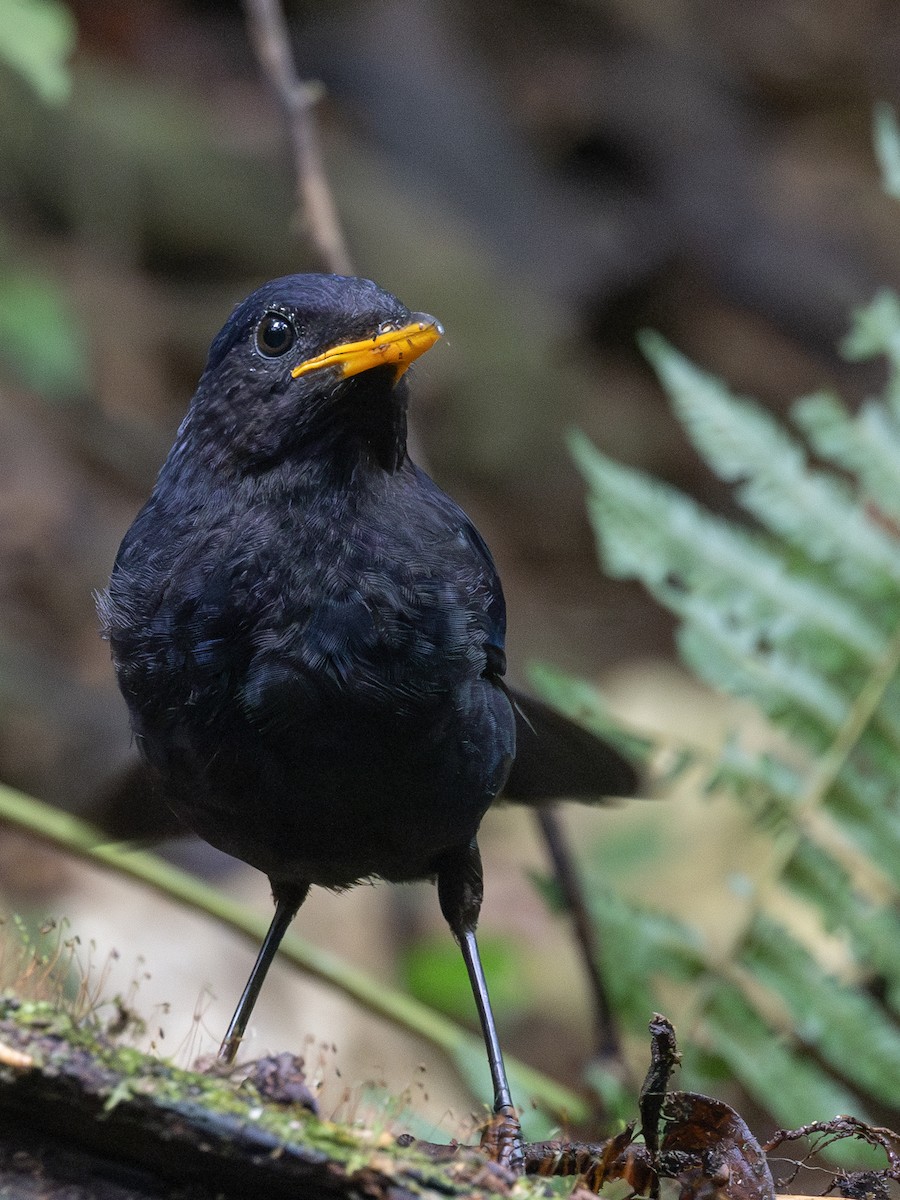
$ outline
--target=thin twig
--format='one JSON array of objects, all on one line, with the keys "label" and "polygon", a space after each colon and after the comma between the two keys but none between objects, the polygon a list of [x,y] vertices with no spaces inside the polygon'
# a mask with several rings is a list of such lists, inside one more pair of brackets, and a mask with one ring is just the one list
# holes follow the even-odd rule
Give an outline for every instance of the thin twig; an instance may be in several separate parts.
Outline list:
[{"label": "thin twig", "polygon": [[535,818],[546,847],[556,881],[569,916],[593,1000],[596,1044],[596,1053],[605,1067],[621,1074],[626,1068],[621,1042],[612,1007],[599,966],[598,931],[588,912],[581,879],[556,808],[541,805],[535,812]]},{"label": "thin twig", "polygon": [[334,273],[348,275],[354,272],[325,172],[314,112],[321,90],[317,84],[300,79],[295,67],[288,28],[279,0],[243,0],[250,40],[261,68],[285,115],[292,149],[299,209],[308,232],[326,267]]}]

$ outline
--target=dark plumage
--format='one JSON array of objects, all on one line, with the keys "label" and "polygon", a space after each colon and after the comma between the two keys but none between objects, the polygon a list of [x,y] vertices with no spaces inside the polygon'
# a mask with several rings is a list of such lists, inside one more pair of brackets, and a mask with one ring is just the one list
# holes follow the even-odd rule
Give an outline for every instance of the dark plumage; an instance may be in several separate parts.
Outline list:
[{"label": "dark plumage", "polygon": [[[268,283],[238,307],[212,345],[205,371],[151,497],[124,538],[100,610],[139,749],[158,773],[171,806],[201,837],[268,874],[277,906],[275,919],[221,1052],[232,1059],[276,945],[312,883],[340,889],[371,876],[395,881],[436,876],[442,909],[463,949],[485,1029],[499,1112],[512,1111],[473,936],[482,894],[476,835],[482,815],[509,779],[509,796],[531,801],[563,794],[628,794],[634,787],[634,774],[612,749],[504,686],[505,604],[491,555],[467,516],[406,456],[407,365],[441,336],[434,318],[412,313],[369,280],[298,274]],[[519,1155],[513,1125],[506,1157]]]}]

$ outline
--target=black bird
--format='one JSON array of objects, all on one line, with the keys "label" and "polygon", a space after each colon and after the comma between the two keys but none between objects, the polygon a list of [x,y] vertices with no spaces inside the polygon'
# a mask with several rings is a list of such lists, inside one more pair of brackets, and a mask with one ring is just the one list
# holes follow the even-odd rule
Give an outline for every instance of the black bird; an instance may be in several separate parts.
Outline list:
[{"label": "black bird", "polygon": [[375,877],[391,881],[436,878],[441,909],[462,949],[481,1021],[493,1080],[495,1113],[506,1122],[505,1157],[514,1162],[522,1156],[516,1121],[475,938],[483,886],[476,836],[482,816],[499,793],[530,802],[562,795],[627,795],[635,788],[635,774],[612,748],[504,684],[505,603],[491,554],[464,512],[406,455],[407,367],[442,336],[436,319],[409,310],[369,280],[329,275],[292,275],[264,285],[237,308],[212,344],[205,371],[151,496],[124,539],[99,609],[139,749],[156,772],[173,810],[203,839],[267,873],[276,905],[275,915],[219,1053],[232,1061],[275,950],[312,884],[338,889]]}]

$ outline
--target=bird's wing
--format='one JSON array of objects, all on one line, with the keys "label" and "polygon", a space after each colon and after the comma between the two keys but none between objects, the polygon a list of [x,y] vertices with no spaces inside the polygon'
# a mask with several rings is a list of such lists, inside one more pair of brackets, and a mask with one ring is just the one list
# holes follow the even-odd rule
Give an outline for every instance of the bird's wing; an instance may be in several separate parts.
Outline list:
[{"label": "bird's wing", "polygon": [[492,677],[502,677],[506,670],[505,638],[506,632],[506,605],[501,583],[489,549],[483,538],[474,525],[466,518],[465,532],[483,567],[487,591],[486,613],[488,620],[488,634],[486,642],[487,661],[487,673]]},{"label": "bird's wing", "polygon": [[468,567],[467,575],[473,580],[485,617],[485,648],[487,655],[487,674],[492,678],[502,677],[506,670],[505,640],[506,632],[506,607],[501,581],[491,553],[483,537],[462,509],[420,468],[414,467],[416,482],[421,492],[440,513],[440,520],[453,535],[464,540]]},{"label": "bird's wing", "polygon": [[505,641],[506,609],[501,583],[491,554],[483,538],[464,512],[434,484],[430,477],[417,469],[418,481],[431,502],[439,506],[449,526],[460,529],[474,563],[487,620],[486,634],[487,674],[507,696],[515,713],[516,737],[516,756],[502,794],[505,798],[525,803],[538,803],[564,797],[594,802],[606,796],[633,796],[638,787],[638,773],[615,748],[541,702],[508,686],[502,679],[506,669]]}]

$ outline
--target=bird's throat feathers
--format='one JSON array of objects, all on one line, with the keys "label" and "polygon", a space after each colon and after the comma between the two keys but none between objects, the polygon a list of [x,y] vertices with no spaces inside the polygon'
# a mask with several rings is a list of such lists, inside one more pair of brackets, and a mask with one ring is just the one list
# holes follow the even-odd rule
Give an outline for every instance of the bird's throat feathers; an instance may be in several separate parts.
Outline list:
[{"label": "bird's throat feathers", "polygon": [[164,470],[183,478],[197,468],[225,480],[244,481],[277,490],[348,484],[366,473],[395,474],[406,460],[408,387],[405,376],[397,380],[389,367],[346,380],[329,381],[311,392],[302,391],[288,378],[248,396],[246,375],[230,378],[227,372],[219,372],[215,380],[202,379]]}]

